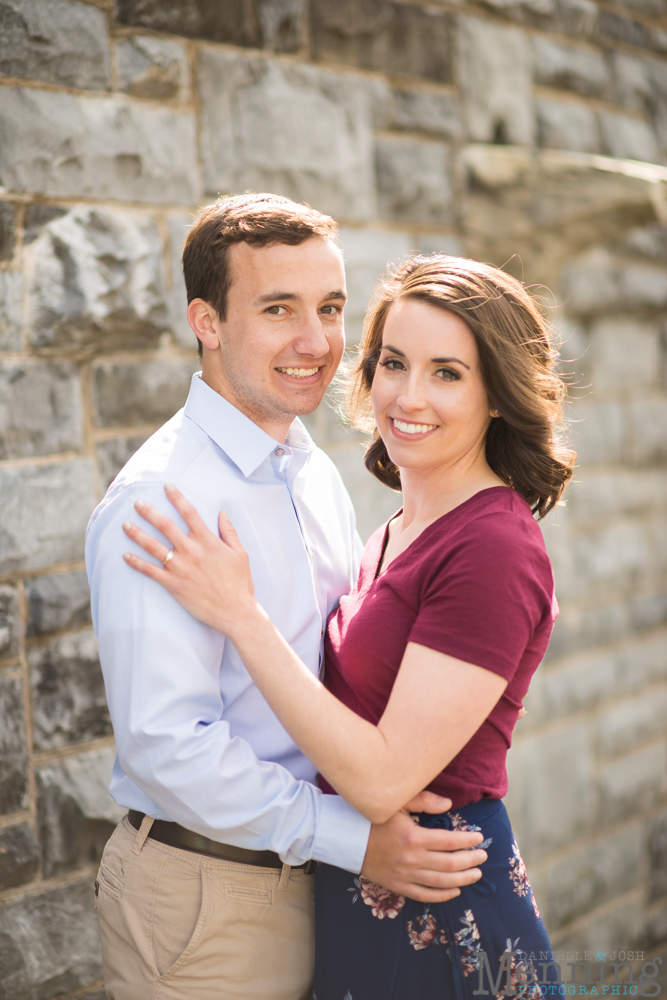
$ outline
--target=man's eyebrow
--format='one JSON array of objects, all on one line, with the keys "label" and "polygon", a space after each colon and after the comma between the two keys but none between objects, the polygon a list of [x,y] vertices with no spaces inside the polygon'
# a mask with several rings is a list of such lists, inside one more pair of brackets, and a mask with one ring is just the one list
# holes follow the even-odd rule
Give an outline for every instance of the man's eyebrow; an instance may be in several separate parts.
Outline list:
[{"label": "man's eyebrow", "polygon": [[[278,290],[258,297],[256,301],[259,305],[278,301],[295,301],[302,297],[294,292],[290,292]],[[324,300],[338,299],[344,302],[348,299],[346,294],[342,289],[337,289],[324,296]]]},{"label": "man's eyebrow", "polygon": [[[470,371],[470,367],[459,359],[452,357],[442,357],[440,358],[432,358],[430,362],[439,364],[448,363],[456,363],[460,364]],[[387,344],[383,344],[382,348],[387,350],[404,358],[405,353]]]}]

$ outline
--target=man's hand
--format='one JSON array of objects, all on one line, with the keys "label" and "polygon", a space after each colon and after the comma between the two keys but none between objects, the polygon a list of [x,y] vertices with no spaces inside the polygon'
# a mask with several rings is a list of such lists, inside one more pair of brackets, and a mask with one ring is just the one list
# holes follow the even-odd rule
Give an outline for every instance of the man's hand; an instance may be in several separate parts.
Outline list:
[{"label": "man's hand", "polygon": [[441,813],[451,808],[451,801],[429,792],[422,792],[384,824],[372,824],[368,846],[361,873],[364,877],[394,892],[424,903],[445,902],[461,894],[458,887],[474,884],[483,874],[476,866],[488,859],[484,850],[466,850],[482,842],[484,834],[477,832],[465,832],[423,828],[415,823],[408,812]]}]

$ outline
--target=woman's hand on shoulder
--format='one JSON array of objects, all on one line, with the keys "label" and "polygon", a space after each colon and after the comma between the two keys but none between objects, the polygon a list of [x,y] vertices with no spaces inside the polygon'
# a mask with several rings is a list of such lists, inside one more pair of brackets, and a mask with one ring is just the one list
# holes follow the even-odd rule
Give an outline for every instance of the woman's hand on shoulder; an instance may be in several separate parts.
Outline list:
[{"label": "woman's hand on shoulder", "polygon": [[138,514],[157,529],[171,544],[171,548],[129,521],[122,526],[128,537],[164,565],[160,567],[132,553],[124,553],[128,565],[164,586],[193,616],[231,638],[235,629],[248,617],[261,611],[254,598],[254,588],[247,554],[225,512],[219,514],[219,538],[208,528],[196,510],[175,486],[167,484],[164,489],[167,497],[186,522],[190,533],[184,534],[168,516],[146,502],[138,501],[134,504]]}]

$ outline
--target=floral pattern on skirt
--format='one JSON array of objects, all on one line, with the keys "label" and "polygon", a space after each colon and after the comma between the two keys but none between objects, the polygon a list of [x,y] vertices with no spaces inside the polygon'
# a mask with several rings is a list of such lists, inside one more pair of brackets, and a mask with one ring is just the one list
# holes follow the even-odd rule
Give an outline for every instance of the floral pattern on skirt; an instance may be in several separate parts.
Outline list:
[{"label": "floral pattern on skirt", "polygon": [[502,801],[484,800],[438,816],[419,814],[420,825],[458,830],[480,830],[489,857],[482,867],[483,877],[476,884],[462,888],[461,895],[445,904],[422,904],[332,866],[318,865],[316,872],[316,941],[315,1000],[441,1000],[475,1000],[482,984],[490,1000],[538,1000],[540,988],[535,968],[552,950]]}]

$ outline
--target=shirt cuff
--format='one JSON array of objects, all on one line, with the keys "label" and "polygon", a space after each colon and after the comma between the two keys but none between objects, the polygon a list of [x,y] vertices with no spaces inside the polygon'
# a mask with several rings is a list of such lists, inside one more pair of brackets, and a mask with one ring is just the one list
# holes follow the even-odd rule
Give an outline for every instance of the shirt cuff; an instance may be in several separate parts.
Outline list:
[{"label": "shirt cuff", "polygon": [[362,867],[367,848],[371,823],[341,797],[337,795],[323,794],[321,798],[321,805],[312,848],[312,859],[326,863],[358,874]]}]

